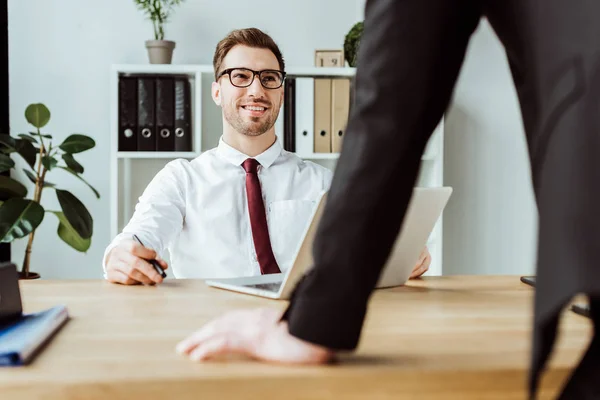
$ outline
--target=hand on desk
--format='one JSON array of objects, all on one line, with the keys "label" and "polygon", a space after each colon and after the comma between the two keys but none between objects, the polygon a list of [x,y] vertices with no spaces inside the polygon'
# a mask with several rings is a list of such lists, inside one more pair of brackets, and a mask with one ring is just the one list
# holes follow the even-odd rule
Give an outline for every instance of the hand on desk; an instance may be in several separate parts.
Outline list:
[{"label": "hand on desk", "polygon": [[158,257],[155,251],[147,248],[132,240],[127,240],[119,244],[109,252],[107,257],[106,268],[107,279],[111,282],[129,285],[162,283],[163,279],[154,269],[147,260],[156,259],[161,267],[166,270],[168,266],[166,262]]},{"label": "hand on desk", "polygon": [[[266,361],[293,364],[320,364],[328,362],[333,356],[334,352],[326,348],[303,341],[291,335],[288,330],[287,323],[280,321],[281,311],[269,309],[257,309],[255,310],[235,310],[209,322],[202,328],[189,336],[179,343],[176,348],[178,353],[186,355],[194,361],[203,361],[215,356],[230,354],[243,354],[256,359]],[[420,276],[428,270],[431,262],[431,256],[427,247],[425,247],[409,278],[415,278]]]},{"label": "hand on desk", "polygon": [[423,274],[428,270],[431,263],[431,256],[426,245],[419,258],[419,260],[415,266],[409,278],[412,279],[419,277]]},{"label": "hand on desk", "polygon": [[218,355],[233,354],[241,354],[264,361],[276,362],[290,364],[321,364],[330,360],[334,353],[327,349],[301,340],[293,336],[288,332],[287,323],[280,321],[282,311],[271,309],[256,309],[254,310],[238,310],[227,313],[221,317],[213,320],[178,344],[176,348],[177,352],[188,356],[194,361],[202,361]]}]

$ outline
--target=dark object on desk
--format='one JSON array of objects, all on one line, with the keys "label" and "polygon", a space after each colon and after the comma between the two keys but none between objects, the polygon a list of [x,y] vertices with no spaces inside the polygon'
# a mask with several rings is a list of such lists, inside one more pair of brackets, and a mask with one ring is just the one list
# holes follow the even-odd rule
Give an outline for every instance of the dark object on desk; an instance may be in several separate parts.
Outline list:
[{"label": "dark object on desk", "polygon": [[18,283],[18,273],[14,264],[8,263],[2,263],[0,266],[0,326],[5,323],[19,318],[22,314],[22,305]]},{"label": "dark object on desk", "polygon": [[575,313],[588,318],[591,318],[590,308],[589,305],[585,304],[575,304],[571,306],[571,310]]},{"label": "dark object on desk", "polygon": [[[590,309],[588,305],[586,304],[575,304],[571,306],[571,311],[575,312],[575,313],[586,317],[591,318]],[[534,276],[523,276],[519,279],[524,283],[527,284],[533,287],[535,287],[536,281],[536,277]]]},{"label": "dark object on desk", "polygon": [[68,312],[65,306],[61,305],[42,311],[30,314],[23,314],[17,270],[15,265],[11,263],[0,264],[0,366],[16,366],[29,364],[40,350],[63,325],[69,319]]},{"label": "dark object on desk", "polygon": [[520,278],[521,282],[522,282],[529,285],[533,287],[535,287],[536,281],[536,277],[534,276],[523,276]]},{"label": "dark object on desk", "polygon": [[[156,260],[145,260],[147,261],[153,266],[157,273],[158,273],[164,278],[168,277],[167,276],[165,272]],[[133,235],[134,239],[141,245],[145,247],[145,246],[137,236],[138,235]]]}]

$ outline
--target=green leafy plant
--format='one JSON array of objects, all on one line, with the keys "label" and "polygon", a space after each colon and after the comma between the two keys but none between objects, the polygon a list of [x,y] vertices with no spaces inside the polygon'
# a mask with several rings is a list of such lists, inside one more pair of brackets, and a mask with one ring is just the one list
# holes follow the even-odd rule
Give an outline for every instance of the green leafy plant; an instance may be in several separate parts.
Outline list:
[{"label": "green leafy plant", "polygon": [[363,22],[359,22],[354,25],[346,35],[344,42],[344,52],[345,58],[348,63],[350,67],[356,67],[357,55],[360,42],[363,31]]},{"label": "green leafy plant", "polygon": [[164,26],[169,20],[169,18],[175,6],[180,4],[185,0],[134,0],[134,2],[141,11],[143,11],[147,18],[152,21],[154,32],[154,36],[155,40],[164,40]]},{"label": "green leafy plant", "polygon": [[[89,212],[82,202],[69,191],[60,189],[45,179],[48,171],[63,170],[78,178],[92,190],[97,198],[100,198],[99,192],[82,178],[84,167],[72,155],[89,150],[95,146],[94,140],[86,135],[78,134],[69,135],[58,147],[53,147],[51,135],[43,133],[39,130],[48,123],[51,115],[49,109],[43,104],[29,104],[25,111],[25,118],[36,130],[32,132],[19,134],[15,137],[5,134],[0,134],[0,172],[10,171],[16,165],[10,154],[17,154],[25,160],[27,167],[22,169],[26,177],[35,185],[32,199],[26,199],[28,190],[21,182],[8,176],[0,175],[0,195],[4,200],[0,207],[0,242],[10,242],[29,235],[20,277],[30,278],[29,264],[32,245],[36,230],[43,220],[46,213],[53,213],[58,219],[58,236],[66,243],[77,251],[86,252],[90,246],[93,229],[93,220]],[[41,203],[42,195],[47,188],[55,192],[62,211],[45,210]]]}]

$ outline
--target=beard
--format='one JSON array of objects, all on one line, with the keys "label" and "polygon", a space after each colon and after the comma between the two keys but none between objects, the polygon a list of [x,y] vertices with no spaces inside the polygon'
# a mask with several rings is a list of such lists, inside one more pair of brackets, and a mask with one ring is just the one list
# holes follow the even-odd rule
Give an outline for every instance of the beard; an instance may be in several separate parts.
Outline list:
[{"label": "beard", "polygon": [[223,111],[225,119],[232,127],[236,131],[243,135],[255,137],[263,134],[273,127],[279,113],[273,113],[274,107],[273,109],[271,104],[263,117],[242,117],[239,107],[233,105],[223,107]]}]

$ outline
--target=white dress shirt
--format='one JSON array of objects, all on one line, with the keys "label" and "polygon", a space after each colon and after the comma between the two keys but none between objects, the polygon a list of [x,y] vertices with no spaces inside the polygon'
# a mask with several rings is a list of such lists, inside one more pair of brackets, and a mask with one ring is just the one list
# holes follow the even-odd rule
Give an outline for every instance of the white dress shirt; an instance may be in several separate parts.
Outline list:
[{"label": "white dress shirt", "polygon": [[[139,199],[132,217],[121,233],[117,235],[105,251],[104,260],[109,251],[120,241],[131,238],[135,233],[146,246],[152,248],[165,259],[165,250],[169,251],[170,265],[169,272],[177,278],[219,278],[261,275],[252,238],[245,185],[245,172],[241,164],[249,157],[228,145],[221,138],[217,147],[206,152],[191,161],[180,159],[169,162],[151,181]],[[283,150],[278,138],[269,149],[254,158],[259,162],[258,173],[267,215],[267,222],[274,255],[282,272],[288,269],[293,261],[294,254],[321,192],[329,189],[333,173],[328,169],[312,162],[303,160],[294,154]]]}]

